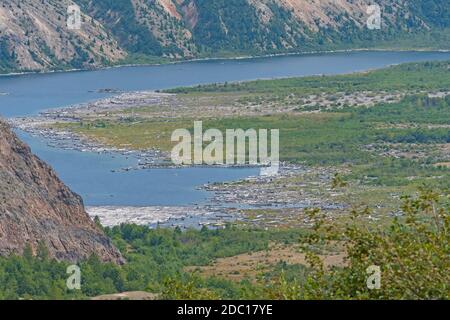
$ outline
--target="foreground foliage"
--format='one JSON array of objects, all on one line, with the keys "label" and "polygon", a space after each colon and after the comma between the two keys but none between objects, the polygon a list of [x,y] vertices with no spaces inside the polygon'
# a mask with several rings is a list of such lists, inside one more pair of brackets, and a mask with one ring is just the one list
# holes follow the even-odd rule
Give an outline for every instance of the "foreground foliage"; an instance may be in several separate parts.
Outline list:
[{"label": "foreground foliage", "polygon": [[[22,256],[0,257],[0,299],[82,299],[99,295],[126,291],[145,290],[161,294],[176,281],[186,283],[193,282],[191,275],[183,271],[183,267],[195,265],[207,265],[217,258],[233,256],[238,254],[268,249],[270,242],[296,243],[302,231],[298,230],[277,231],[251,230],[241,230],[230,226],[223,230],[190,230],[183,232],[178,229],[150,229],[146,227],[133,225],[124,225],[105,230],[126,258],[127,264],[121,267],[113,264],[100,262],[95,256],[79,264],[81,271],[81,290],[67,290],[66,279],[70,276],[66,272],[69,263],[49,259],[45,248],[41,247],[36,256],[31,255],[31,250],[27,249]],[[195,285],[213,287],[217,295],[225,298],[239,297],[239,285],[226,280],[215,279],[203,280],[196,278]]]},{"label": "foreground foliage", "polygon": [[[287,283],[283,277],[269,290],[271,298],[286,299],[450,299],[450,236],[449,232],[450,220],[450,209],[447,198],[442,199],[437,193],[423,188],[417,198],[405,197],[402,208],[404,217],[395,218],[388,229],[366,224],[363,218],[370,214],[370,210],[354,211],[351,220],[344,229],[327,226],[318,210],[310,213],[316,220],[314,231],[306,240],[305,245],[312,268],[303,285]],[[341,241],[347,254],[347,265],[342,268],[326,269],[316,254],[308,248],[320,244]],[[380,288],[369,289],[367,283],[371,281],[370,276],[375,267],[380,269]]]},{"label": "foreground foliage", "polygon": [[[230,226],[223,230],[191,230],[183,232],[178,229],[152,229],[131,225],[124,225],[106,230],[129,262],[122,267],[100,262],[95,256],[79,264],[82,272],[82,289],[71,291],[66,288],[66,270],[68,263],[50,260],[43,246],[35,257],[27,249],[21,257],[0,258],[0,299],[83,299],[98,295],[125,291],[144,290],[160,294],[160,298],[173,299],[403,299],[449,299],[450,240],[449,231],[450,214],[449,199],[429,190],[422,190],[417,198],[405,198],[402,209],[403,215],[394,219],[389,227],[379,227],[369,222],[370,210],[353,211],[351,220],[342,228],[324,223],[324,215],[317,210],[310,210],[310,216],[315,222],[314,228],[308,231],[292,230],[279,231],[241,230]],[[206,265],[220,257],[231,257],[241,253],[266,250],[271,242],[297,243],[299,239],[307,256],[308,266],[280,264],[274,266],[273,271],[263,274],[256,279],[247,279],[237,282],[215,277],[206,277],[185,272],[184,267],[192,265]],[[319,257],[321,250],[337,245],[348,254],[345,266],[326,268]],[[380,289],[369,290],[367,286],[368,277],[367,268],[371,266],[378,266],[381,272]]]}]

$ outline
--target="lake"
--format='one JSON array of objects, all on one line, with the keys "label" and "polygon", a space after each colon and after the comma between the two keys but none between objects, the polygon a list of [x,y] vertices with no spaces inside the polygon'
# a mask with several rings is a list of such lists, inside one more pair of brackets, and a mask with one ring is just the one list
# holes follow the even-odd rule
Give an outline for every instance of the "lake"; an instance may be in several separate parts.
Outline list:
[{"label": "lake", "polygon": [[[106,97],[112,94],[98,93],[100,89],[111,88],[124,91],[152,90],[217,82],[251,80],[322,74],[340,74],[379,68],[394,64],[418,61],[445,60],[450,58],[450,52],[402,52],[362,51],[355,52],[295,55],[248,59],[198,61],[154,66],[140,66],[113,68],[101,70],[42,74],[31,74],[0,77],[0,92],[7,95],[0,95],[0,115],[7,117],[32,115],[46,109],[65,106]],[[258,174],[259,169],[213,168],[154,169],[121,172],[111,172],[118,169],[136,165],[137,160],[120,155],[102,154],[65,150],[49,147],[45,142],[19,131],[20,137],[29,144],[34,152],[53,167],[65,183],[82,196],[87,205],[96,206],[177,206],[209,203],[209,194],[197,188],[202,185],[209,182],[231,181]]]}]

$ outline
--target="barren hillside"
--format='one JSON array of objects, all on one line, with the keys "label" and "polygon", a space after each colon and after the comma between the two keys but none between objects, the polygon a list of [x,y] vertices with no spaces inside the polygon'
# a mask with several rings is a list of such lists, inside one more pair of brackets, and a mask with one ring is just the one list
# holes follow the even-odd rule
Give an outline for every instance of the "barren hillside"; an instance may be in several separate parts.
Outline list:
[{"label": "barren hillside", "polygon": [[[363,48],[422,48],[447,49],[450,42],[450,2],[437,0],[378,0],[381,10],[381,30],[369,30],[366,25],[369,15],[367,9],[374,2],[366,0],[115,0],[0,0],[0,72],[78,68],[91,68],[124,62],[132,63],[201,57],[234,56],[244,54],[254,55],[291,52]],[[67,7],[75,3],[80,6],[83,18],[81,30],[70,30],[66,27]]]}]

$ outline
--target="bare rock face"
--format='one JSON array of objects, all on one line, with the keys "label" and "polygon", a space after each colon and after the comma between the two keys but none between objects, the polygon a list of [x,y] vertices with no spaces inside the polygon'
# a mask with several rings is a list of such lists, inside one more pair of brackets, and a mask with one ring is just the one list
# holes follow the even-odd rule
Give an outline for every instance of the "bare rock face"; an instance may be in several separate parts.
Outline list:
[{"label": "bare rock face", "polygon": [[84,22],[80,30],[71,30],[67,27],[68,7],[77,4],[72,0],[1,0],[0,5],[0,56],[0,67],[5,66],[16,71],[31,71],[78,68],[89,68],[102,66],[105,61],[116,62],[122,59],[127,55],[108,31],[97,21],[81,13]]},{"label": "bare rock face", "polygon": [[75,262],[89,257],[94,254],[104,261],[123,263],[123,257],[110,241],[88,216],[84,209],[82,199],[61,182],[52,169],[42,161],[31,153],[30,148],[18,139],[15,134],[11,132],[9,126],[0,120],[0,255],[8,255],[14,253],[21,254],[28,243],[35,253],[39,245],[43,244],[47,246],[50,256],[60,260]]}]

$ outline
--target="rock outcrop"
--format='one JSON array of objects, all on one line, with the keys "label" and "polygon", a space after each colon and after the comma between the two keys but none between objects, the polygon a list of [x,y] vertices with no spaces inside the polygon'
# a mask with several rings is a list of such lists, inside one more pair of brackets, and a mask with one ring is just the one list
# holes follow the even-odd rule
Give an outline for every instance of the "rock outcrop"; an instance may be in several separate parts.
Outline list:
[{"label": "rock outcrop", "polygon": [[48,249],[50,256],[59,260],[65,260],[73,262],[79,261],[95,254],[103,261],[123,263],[123,259],[121,255],[111,242],[88,216],[84,209],[82,199],[65,186],[50,167],[33,154],[28,146],[21,142],[5,123],[0,120],[0,255],[21,254],[26,246],[30,245],[35,254],[41,244],[45,245]]}]

